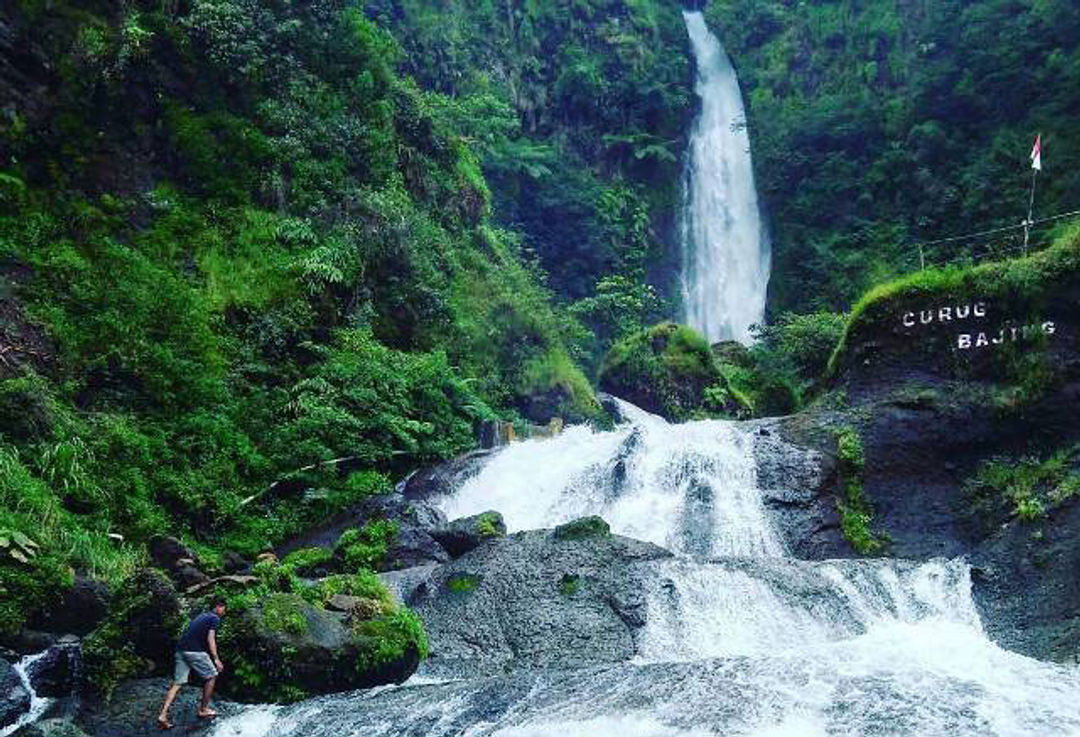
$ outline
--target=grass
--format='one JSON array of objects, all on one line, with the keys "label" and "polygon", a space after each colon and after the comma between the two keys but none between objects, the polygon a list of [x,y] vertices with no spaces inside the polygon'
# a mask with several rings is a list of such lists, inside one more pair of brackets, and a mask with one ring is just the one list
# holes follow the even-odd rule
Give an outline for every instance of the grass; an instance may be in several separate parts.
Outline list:
[{"label": "grass", "polygon": [[1051,510],[1080,495],[1080,443],[1058,450],[1045,457],[1027,456],[1018,458],[996,457],[981,464],[973,477],[966,484],[976,511],[986,512],[1003,505],[1010,516],[1028,522],[1044,519]]}]

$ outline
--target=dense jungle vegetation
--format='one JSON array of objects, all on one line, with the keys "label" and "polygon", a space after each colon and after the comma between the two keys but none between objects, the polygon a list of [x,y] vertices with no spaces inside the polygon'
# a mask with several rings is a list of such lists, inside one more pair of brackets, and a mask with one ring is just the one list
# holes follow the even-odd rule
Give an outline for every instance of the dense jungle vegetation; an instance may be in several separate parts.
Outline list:
[{"label": "dense jungle vegetation", "polygon": [[377,493],[405,469],[473,447],[476,422],[531,411],[587,419],[598,411],[587,380],[575,364],[588,334],[575,319],[557,310],[516,235],[490,221],[490,191],[461,124],[472,117],[461,101],[420,87],[403,73],[400,45],[358,8],[342,2],[277,3],[198,0],[192,3],[22,2],[5,12],[0,243],[0,358],[0,528],[31,536],[38,546],[31,562],[5,559],[0,629],[11,632],[74,569],[115,580],[138,565],[146,539],[157,533],[178,534],[211,559],[225,548],[250,556],[366,495]]}]

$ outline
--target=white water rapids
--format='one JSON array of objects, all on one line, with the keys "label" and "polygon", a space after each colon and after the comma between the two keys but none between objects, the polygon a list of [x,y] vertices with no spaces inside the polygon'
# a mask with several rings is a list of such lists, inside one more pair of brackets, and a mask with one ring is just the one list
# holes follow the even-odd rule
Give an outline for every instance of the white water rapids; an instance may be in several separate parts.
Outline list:
[{"label": "white water rapids", "polygon": [[646,589],[647,615],[633,662],[565,671],[523,671],[438,683],[415,678],[404,686],[321,698],[290,707],[260,707],[220,724],[216,736],[330,737],[478,736],[515,737],[816,737],[826,735],[957,735],[1013,737],[1080,736],[1080,669],[1034,660],[999,648],[985,636],[972,598],[969,568],[963,560],[904,561],[887,559],[805,562],[787,556],[757,486],[751,436],[736,423],[708,421],[674,425],[624,404],[629,420],[609,433],[574,427],[555,439],[525,441],[501,450],[442,504],[450,516],[500,509],[511,531],[550,526],[587,513],[604,515],[615,532],[656,541],[680,553],[676,557],[653,562]]},{"label": "white water rapids", "polygon": [[697,67],[696,91],[701,100],[701,110],[692,130],[684,186],[684,204],[681,233],[683,259],[682,288],[687,322],[713,342],[732,339],[747,343],[751,342],[750,325],[762,322],[770,267],[770,247],[759,209],[742,98],[736,73],[720,42],[709,32],[701,12],[685,11],[684,15]]}]

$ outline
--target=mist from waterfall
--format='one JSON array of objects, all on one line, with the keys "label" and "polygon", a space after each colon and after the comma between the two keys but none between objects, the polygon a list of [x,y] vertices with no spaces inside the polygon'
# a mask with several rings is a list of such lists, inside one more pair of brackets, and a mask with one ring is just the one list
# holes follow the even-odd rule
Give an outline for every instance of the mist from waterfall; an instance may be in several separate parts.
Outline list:
[{"label": "mist from waterfall", "polygon": [[696,62],[696,91],[701,100],[701,109],[692,129],[684,182],[684,201],[681,221],[682,287],[686,322],[712,341],[735,340],[748,344],[752,341],[750,325],[762,322],[770,267],[770,246],[758,205],[744,107],[736,73],[720,42],[709,32],[701,12],[683,12]]}]

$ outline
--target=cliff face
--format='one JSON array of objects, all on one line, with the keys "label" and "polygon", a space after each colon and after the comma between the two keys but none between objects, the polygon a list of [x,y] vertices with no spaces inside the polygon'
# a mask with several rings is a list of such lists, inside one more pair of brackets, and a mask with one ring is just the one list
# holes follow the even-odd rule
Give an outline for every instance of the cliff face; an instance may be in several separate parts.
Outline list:
[{"label": "cliff face", "polygon": [[1080,273],[1077,269],[1080,240],[1066,238],[1059,246],[1028,259],[967,270],[919,275],[871,294],[857,306],[847,332],[832,361],[832,391],[811,408],[778,424],[787,438],[835,452],[835,431],[849,427],[857,433],[866,457],[861,476],[862,494],[872,510],[872,529],[889,539],[888,552],[898,557],[966,556],[973,565],[975,592],[989,631],[1003,645],[1044,658],[1075,660],[1080,638],[1080,590],[1075,581],[1080,525],[1080,503],[1071,488],[1080,465],[1076,451],[1080,428],[1075,421],[1080,402]]}]

